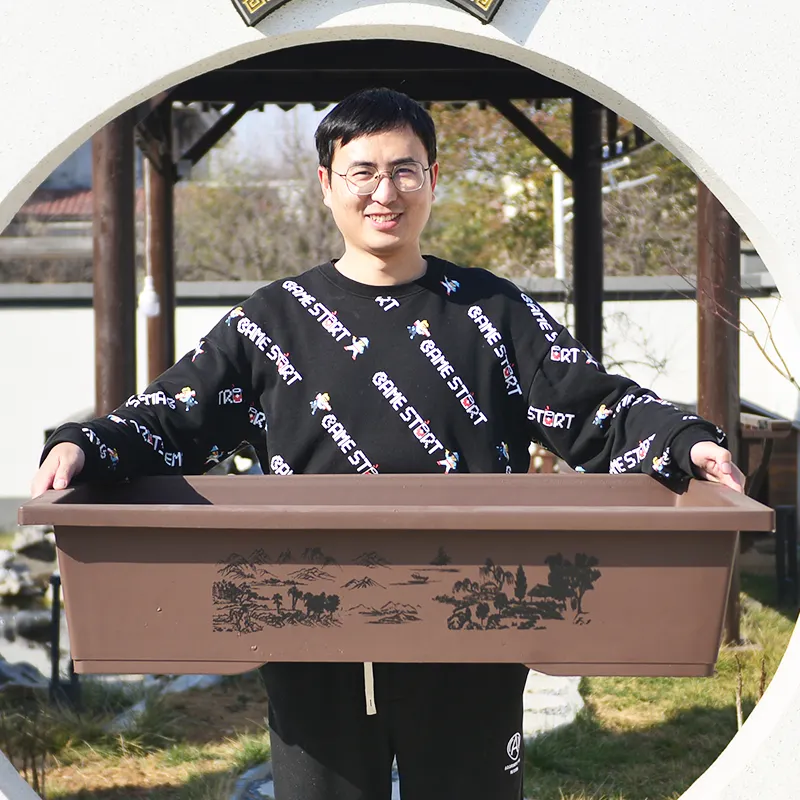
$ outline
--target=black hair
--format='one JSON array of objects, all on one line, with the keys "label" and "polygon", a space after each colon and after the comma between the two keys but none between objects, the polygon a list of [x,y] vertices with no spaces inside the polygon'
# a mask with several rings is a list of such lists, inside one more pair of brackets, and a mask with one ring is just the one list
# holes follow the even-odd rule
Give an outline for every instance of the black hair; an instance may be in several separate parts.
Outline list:
[{"label": "black hair", "polygon": [[352,140],[362,137],[409,127],[423,143],[429,160],[428,167],[436,161],[436,135],[434,123],[427,111],[416,101],[404,94],[388,88],[371,88],[356,92],[346,97],[327,114],[316,130],[315,141],[321,167],[330,170],[336,145],[345,146]]}]

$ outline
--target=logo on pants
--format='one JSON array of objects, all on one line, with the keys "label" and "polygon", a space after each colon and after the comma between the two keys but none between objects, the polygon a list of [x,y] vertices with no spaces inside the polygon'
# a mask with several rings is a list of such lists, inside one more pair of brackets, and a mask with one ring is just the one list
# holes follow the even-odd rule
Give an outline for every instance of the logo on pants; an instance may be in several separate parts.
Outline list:
[{"label": "logo on pants", "polygon": [[507,754],[511,762],[503,768],[510,774],[515,774],[519,769],[521,761],[520,755],[521,753],[522,739],[521,734],[517,731],[509,740],[506,747]]}]

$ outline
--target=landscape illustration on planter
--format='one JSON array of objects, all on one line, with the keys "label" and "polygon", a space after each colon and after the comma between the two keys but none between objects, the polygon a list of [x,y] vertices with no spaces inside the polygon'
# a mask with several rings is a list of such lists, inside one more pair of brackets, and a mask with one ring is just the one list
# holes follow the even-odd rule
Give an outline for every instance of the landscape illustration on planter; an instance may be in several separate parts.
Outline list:
[{"label": "landscape illustration on planter", "polygon": [[[581,626],[591,622],[583,601],[601,575],[596,557],[578,552],[571,562],[560,553],[547,556],[543,561],[549,568],[547,583],[530,586],[523,566],[508,570],[488,557],[482,566],[469,569],[452,566],[450,557],[442,546],[427,566],[414,568],[393,566],[376,551],[364,551],[344,567],[318,547],[304,549],[297,560],[288,549],[273,559],[261,547],[246,556],[234,552],[217,564],[218,579],[212,584],[213,630],[220,632],[255,633],[268,627],[277,628],[296,625],[330,627],[359,620],[367,624],[398,625],[421,621],[422,603],[407,602],[408,594],[412,590],[429,609],[432,601],[452,606],[446,626],[453,630],[543,629],[547,622],[569,620]],[[374,603],[375,592],[385,593],[385,602]],[[403,591],[406,601],[401,603],[393,594]],[[359,597],[369,589],[370,603]],[[396,591],[391,587],[407,587]]]}]

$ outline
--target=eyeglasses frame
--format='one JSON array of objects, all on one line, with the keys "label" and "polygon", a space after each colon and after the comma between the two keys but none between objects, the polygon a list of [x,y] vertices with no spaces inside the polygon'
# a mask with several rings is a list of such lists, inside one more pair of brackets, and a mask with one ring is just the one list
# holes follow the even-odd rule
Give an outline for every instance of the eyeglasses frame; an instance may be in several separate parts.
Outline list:
[{"label": "eyeglasses frame", "polygon": [[[424,167],[421,162],[412,159],[395,165],[391,171],[383,170],[375,170],[375,176],[379,179],[374,188],[368,191],[360,192],[356,191],[354,186],[348,178],[346,173],[340,173],[329,167],[331,173],[343,178],[351,194],[362,197],[374,194],[379,188],[384,177],[388,177],[395,189],[403,194],[407,194],[419,191],[425,186],[425,173],[432,169],[433,164]],[[423,180],[419,187],[408,190],[399,188],[395,182],[394,177],[396,170],[408,164],[416,164],[422,169],[423,175]]]}]

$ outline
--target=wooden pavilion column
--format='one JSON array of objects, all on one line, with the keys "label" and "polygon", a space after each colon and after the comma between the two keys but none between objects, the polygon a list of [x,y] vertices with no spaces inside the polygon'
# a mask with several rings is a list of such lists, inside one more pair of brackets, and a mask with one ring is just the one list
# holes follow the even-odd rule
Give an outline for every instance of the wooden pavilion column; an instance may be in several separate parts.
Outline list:
[{"label": "wooden pavilion column", "polygon": [[151,113],[157,118],[155,127],[160,133],[158,144],[160,153],[157,165],[147,157],[144,161],[146,187],[146,235],[147,249],[146,256],[149,273],[153,280],[153,287],[159,298],[159,314],[147,318],[147,380],[151,382],[175,362],[175,290],[174,267],[174,195],[175,173],[172,142],[172,113],[171,102],[165,101]]},{"label": "wooden pavilion column", "polygon": [[135,309],[135,203],[133,114],[125,112],[96,133],[92,138],[93,234],[93,300],[95,327],[95,378],[96,415],[105,415],[118,406],[135,391],[136,374]]},{"label": "wooden pavilion column", "polygon": [[575,321],[574,326],[576,336],[598,360],[602,358],[603,282],[604,267],[603,258],[602,146],[603,142],[603,107],[595,101],[583,95],[575,95],[572,101],[572,129],[573,149],[572,160],[573,214],[573,289]]},{"label": "wooden pavilion column", "polygon": [[[702,182],[698,182],[697,207],[697,234],[698,252],[697,275],[698,335],[698,413],[723,428],[728,436],[728,445],[736,462],[739,454],[740,402],[739,369],[740,232],[739,226],[719,201]],[[724,639],[726,643],[737,644],[740,640],[739,569],[737,547],[731,587],[726,612]]]}]

